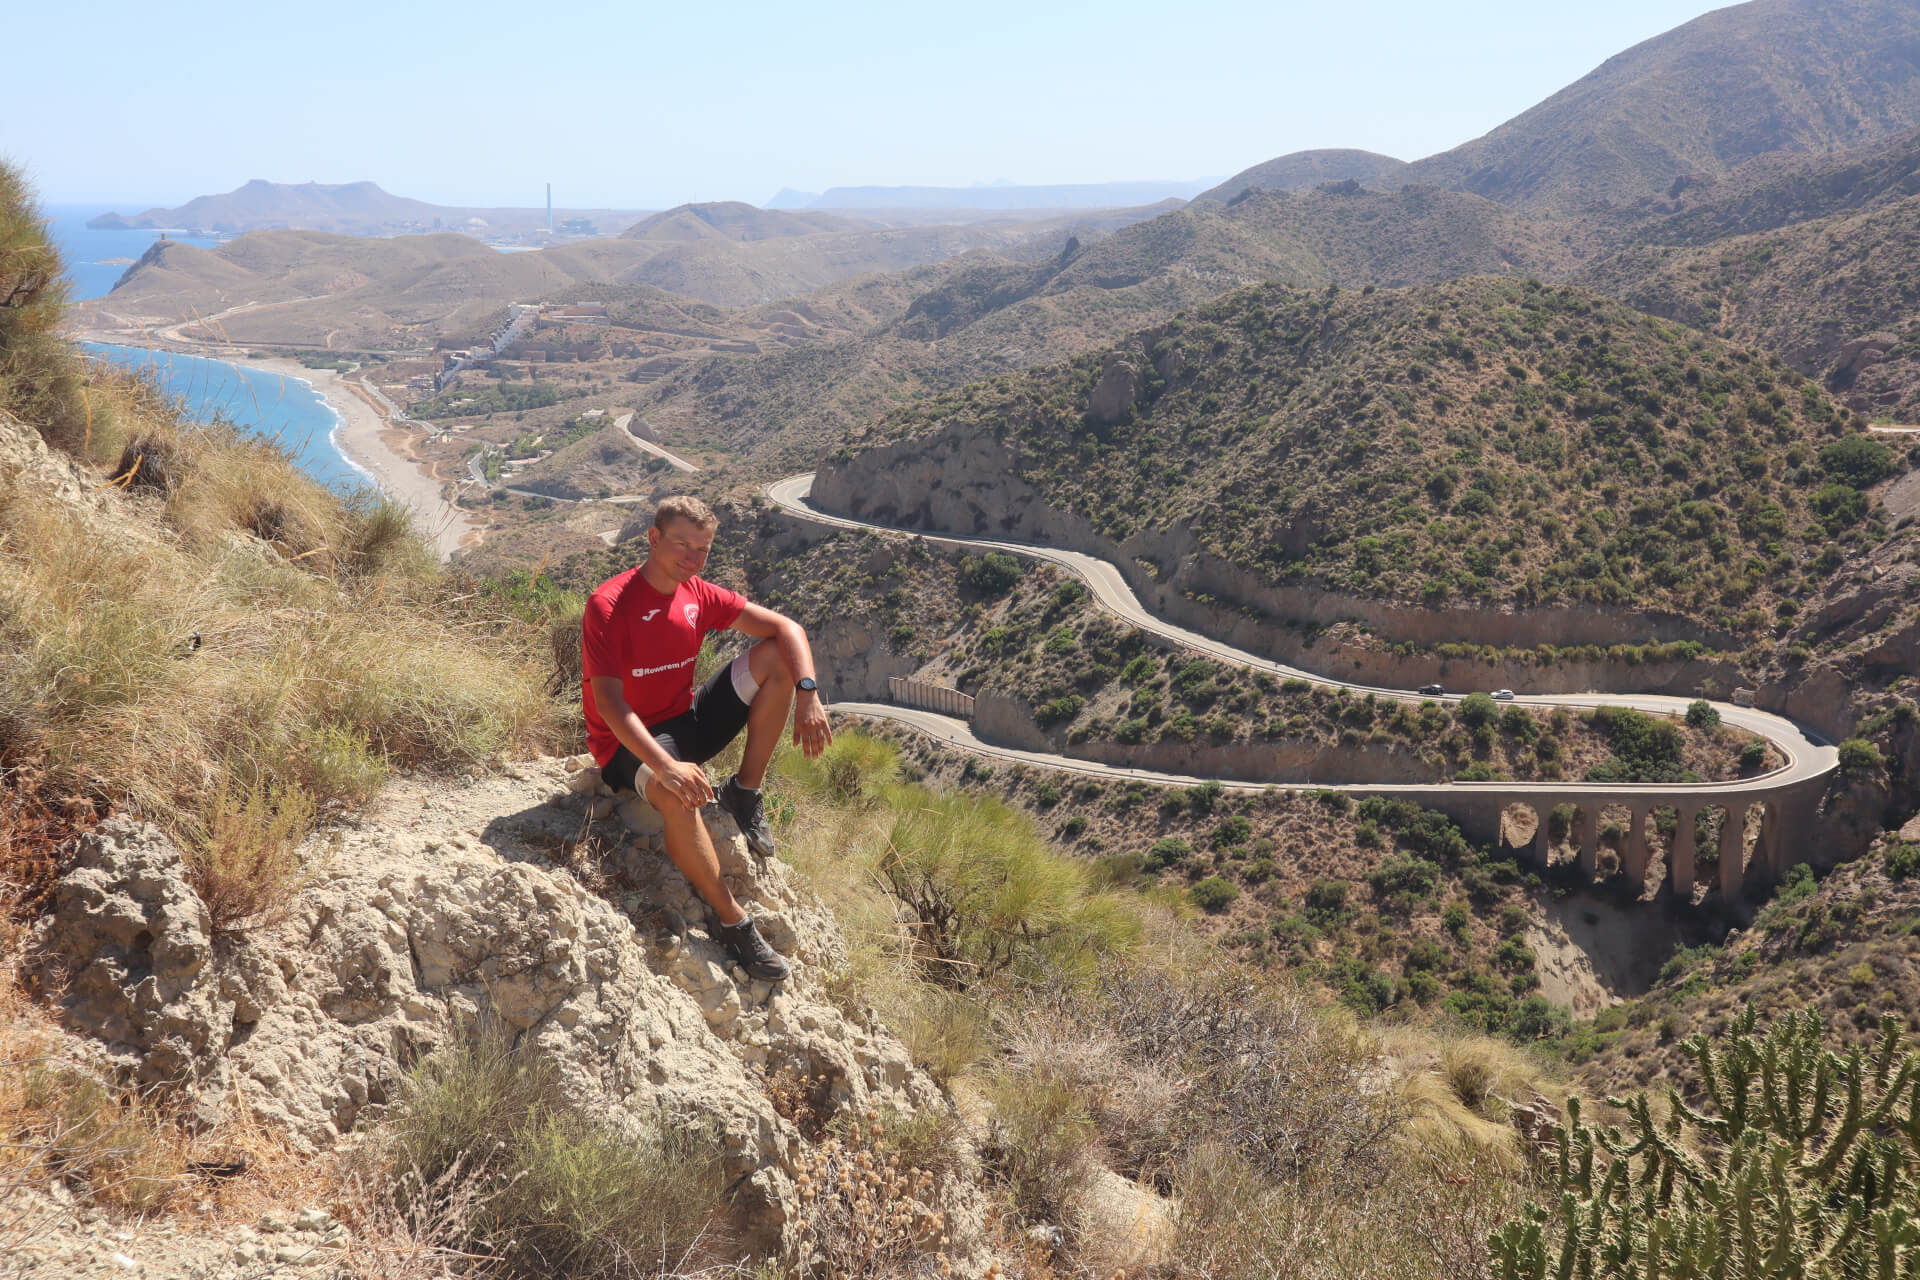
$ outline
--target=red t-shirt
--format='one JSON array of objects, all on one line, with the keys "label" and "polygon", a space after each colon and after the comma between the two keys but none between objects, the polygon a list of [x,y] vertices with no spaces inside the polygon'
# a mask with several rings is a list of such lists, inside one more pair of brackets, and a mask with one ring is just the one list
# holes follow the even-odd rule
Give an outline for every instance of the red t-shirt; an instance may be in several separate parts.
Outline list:
[{"label": "red t-shirt", "polygon": [[655,590],[636,567],[603,583],[588,600],[583,617],[583,701],[590,753],[603,768],[613,757],[620,743],[597,711],[590,683],[595,676],[619,676],[626,703],[649,728],[687,711],[691,707],[695,664],[705,634],[730,627],[748,603],[743,596],[695,577],[678,586],[671,599]]}]

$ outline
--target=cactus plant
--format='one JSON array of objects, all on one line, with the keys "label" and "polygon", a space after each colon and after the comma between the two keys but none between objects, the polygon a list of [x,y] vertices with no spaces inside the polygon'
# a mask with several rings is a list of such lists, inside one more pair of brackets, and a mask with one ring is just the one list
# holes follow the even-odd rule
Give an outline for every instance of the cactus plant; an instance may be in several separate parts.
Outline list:
[{"label": "cactus plant", "polygon": [[1551,1209],[1534,1204],[1490,1237],[1491,1256],[1501,1280],[1852,1280],[1920,1278],[1920,1192],[1914,1177],[1920,1152],[1920,1066],[1895,1018],[1885,1017],[1872,1053],[1856,1048],[1844,1057],[1824,1047],[1822,1020],[1811,1010],[1785,1016],[1760,1035],[1750,1006],[1739,1016],[1724,1046],[1697,1034],[1682,1047],[1699,1072],[1698,1109],[1670,1085],[1664,1115],[1657,1116],[1647,1094],[1607,1101],[1627,1114],[1626,1127],[1588,1124],[1577,1097],[1568,1100],[1566,1124],[1554,1127],[1556,1159],[1549,1176],[1560,1195]]}]

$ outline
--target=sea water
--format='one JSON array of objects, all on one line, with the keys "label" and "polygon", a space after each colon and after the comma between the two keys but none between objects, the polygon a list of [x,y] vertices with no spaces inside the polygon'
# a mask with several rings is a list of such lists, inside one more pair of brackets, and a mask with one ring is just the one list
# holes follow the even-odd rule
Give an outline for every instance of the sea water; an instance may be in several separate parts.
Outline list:
[{"label": "sea water", "polygon": [[[214,359],[140,348],[88,342],[80,344],[89,356],[150,373],[164,391],[182,402],[189,421],[225,421],[277,441],[307,473],[326,484],[349,485],[372,482],[372,477],[352,463],[337,447],[334,435],[342,424],[338,414],[308,381]],[[86,221],[109,210],[107,206],[45,205],[49,233],[64,259],[73,300],[105,297],[128,266],[113,259],[137,259],[164,234],[157,230],[100,230],[86,228]],[[171,238],[208,248],[218,240],[165,233]]]},{"label": "sea water", "polygon": [[148,373],[165,393],[182,401],[187,419],[202,422],[224,421],[275,440],[308,474],[326,484],[348,486],[372,482],[372,477],[343,456],[333,440],[341,418],[307,380],[213,359],[158,350],[85,342],[79,345],[89,356]]}]

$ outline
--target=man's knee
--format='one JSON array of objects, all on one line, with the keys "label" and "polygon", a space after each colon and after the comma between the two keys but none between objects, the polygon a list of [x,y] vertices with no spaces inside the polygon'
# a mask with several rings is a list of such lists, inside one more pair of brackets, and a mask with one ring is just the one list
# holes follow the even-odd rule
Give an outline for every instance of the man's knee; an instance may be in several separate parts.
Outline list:
[{"label": "man's knee", "polygon": [[689,811],[689,807],[674,793],[663,786],[657,777],[649,777],[645,785],[644,794],[647,801],[665,816],[675,816]]},{"label": "man's knee", "polygon": [[756,643],[749,652],[749,667],[756,684],[763,689],[769,685],[791,687],[794,677],[786,656],[778,642],[767,638]]}]

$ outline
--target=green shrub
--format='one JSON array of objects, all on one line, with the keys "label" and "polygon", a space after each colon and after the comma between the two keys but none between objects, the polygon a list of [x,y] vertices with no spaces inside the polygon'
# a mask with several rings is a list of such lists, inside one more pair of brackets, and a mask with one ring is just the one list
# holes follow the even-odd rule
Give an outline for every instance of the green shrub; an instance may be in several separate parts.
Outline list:
[{"label": "green shrub", "polygon": [[1251,823],[1245,816],[1234,815],[1222,820],[1213,831],[1210,842],[1212,847],[1217,850],[1240,847],[1245,844],[1251,835]]},{"label": "green shrub", "polygon": [[1810,507],[1830,530],[1840,530],[1857,523],[1865,514],[1866,500],[1863,494],[1851,486],[1840,483],[1830,483],[1817,490],[1809,500]]},{"label": "green shrub", "polygon": [[1085,706],[1085,700],[1080,694],[1067,694],[1053,700],[1036,711],[1036,719],[1042,727],[1048,727],[1074,719]]},{"label": "green shrub", "polygon": [[963,560],[960,570],[961,582],[983,595],[993,597],[1004,596],[1019,580],[1023,571],[1019,562],[1013,555],[995,551],[978,557],[968,556]]},{"label": "green shrub", "polygon": [[1704,699],[1696,699],[1688,704],[1685,715],[1687,725],[1699,730],[1710,730],[1718,727],[1721,721],[1720,713],[1711,703]]},{"label": "green shrub", "polygon": [[1165,837],[1152,844],[1143,863],[1145,869],[1150,872],[1158,872],[1180,866],[1191,853],[1191,847],[1186,840],[1175,837]]},{"label": "green shrub", "polygon": [[1565,1034],[1571,1026],[1571,1013],[1565,1007],[1553,1004],[1540,994],[1528,996],[1517,1004],[1511,1013],[1507,1030],[1510,1037],[1521,1042],[1557,1037]]},{"label": "green shrub", "polygon": [[1093,887],[1087,865],[1054,852],[1035,832],[1030,821],[997,799],[912,788],[900,792],[886,855],[876,870],[916,922],[915,941],[932,979],[957,986],[1004,971],[1036,972],[1049,966],[1088,964],[1105,954],[1130,948],[1139,935],[1139,919],[1124,909],[1121,900]]},{"label": "green shrub", "polygon": [[1304,896],[1304,913],[1308,921],[1322,929],[1332,931],[1343,927],[1354,913],[1348,903],[1348,882],[1340,880],[1323,879],[1314,881]]},{"label": "green shrub", "polygon": [[1904,880],[1920,872],[1920,845],[1904,842],[1896,842],[1887,848],[1884,862],[1886,874],[1893,880]]},{"label": "green shrub", "polygon": [[1467,695],[1455,709],[1455,718],[1462,724],[1471,728],[1493,724],[1499,712],[1499,707],[1489,693],[1477,691]]},{"label": "green shrub", "polygon": [[1812,869],[1808,864],[1798,863],[1788,869],[1774,895],[1773,900],[1774,904],[1789,904],[1806,899],[1817,891],[1817,882]]},{"label": "green shrub", "polygon": [[1819,457],[1822,468],[1835,479],[1855,489],[1865,489],[1897,472],[1893,451],[1884,443],[1867,435],[1853,435],[1824,445],[1820,450]]},{"label": "green shrub", "polygon": [[1216,804],[1224,793],[1224,787],[1219,781],[1210,780],[1189,788],[1184,793],[1186,805],[1190,813],[1196,816],[1203,816],[1211,814]]},{"label": "green shrub", "polygon": [[1216,913],[1223,910],[1238,898],[1240,891],[1233,883],[1218,876],[1211,876],[1191,886],[1187,893],[1194,905],[1210,913]]},{"label": "green shrub", "polygon": [[1764,765],[1767,755],[1767,746],[1763,740],[1755,739],[1743,744],[1738,757],[1741,768],[1747,770],[1757,769]]},{"label": "green shrub", "polygon": [[1501,732],[1506,735],[1527,742],[1533,741],[1538,733],[1537,722],[1532,715],[1520,706],[1510,706],[1500,716],[1499,725]]},{"label": "green shrub", "polygon": [[1881,754],[1872,743],[1863,739],[1856,738],[1846,740],[1838,745],[1839,771],[1844,777],[1855,778],[1878,772],[1884,763]]},{"label": "green shrub", "polygon": [[1396,855],[1369,871],[1367,878],[1369,885],[1378,896],[1385,897],[1406,894],[1422,897],[1429,896],[1438,885],[1441,873],[1440,866],[1423,858],[1404,855]]}]

